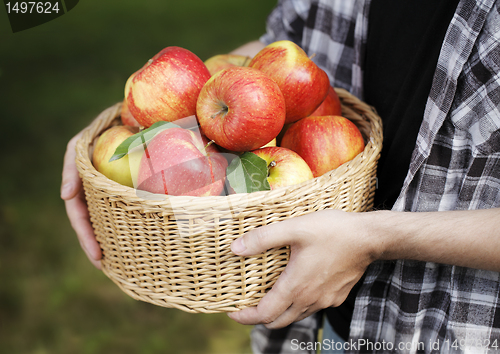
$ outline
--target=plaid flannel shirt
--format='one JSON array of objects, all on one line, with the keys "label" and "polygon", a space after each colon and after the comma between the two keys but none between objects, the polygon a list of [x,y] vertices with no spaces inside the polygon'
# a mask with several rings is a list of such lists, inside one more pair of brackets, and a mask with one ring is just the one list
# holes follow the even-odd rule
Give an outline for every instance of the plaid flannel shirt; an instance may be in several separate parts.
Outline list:
[{"label": "plaid flannel shirt", "polygon": [[[500,5],[497,0],[461,0],[445,36],[407,177],[393,210],[414,212],[495,208],[500,206]],[[441,264],[404,260],[373,263],[367,270],[363,285],[358,293],[346,352],[457,353],[500,353],[500,273]],[[296,42],[310,55],[316,53],[314,61],[327,72],[333,86],[345,88],[362,99],[363,56],[366,40],[370,0],[280,0],[268,19],[267,33],[260,38],[265,43],[286,39]],[[319,319],[315,315],[281,330],[272,332],[259,325],[252,331],[252,345],[255,353],[313,353],[310,349],[301,350],[299,343],[314,342]],[[360,348],[362,342],[369,344]]]}]

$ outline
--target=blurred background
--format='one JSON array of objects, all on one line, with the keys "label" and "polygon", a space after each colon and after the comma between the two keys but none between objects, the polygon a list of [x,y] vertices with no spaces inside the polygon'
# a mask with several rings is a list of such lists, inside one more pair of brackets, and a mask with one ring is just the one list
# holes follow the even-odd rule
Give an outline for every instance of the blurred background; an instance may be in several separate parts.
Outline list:
[{"label": "blurred background", "polygon": [[87,260],[67,219],[63,203],[59,196],[63,156],[69,139],[84,127],[104,109],[123,99],[123,88],[128,77],[164,47],[175,45],[190,49],[203,60],[213,55],[227,52],[264,34],[266,16],[277,3],[273,0],[152,0],[144,1],[106,0],[81,0],[70,12],[48,23],[12,34],[5,7],[0,7],[0,117],[1,121],[0,226],[0,353],[177,353],[250,353],[249,328],[231,321],[225,314],[190,314],[133,300],[126,295]]}]

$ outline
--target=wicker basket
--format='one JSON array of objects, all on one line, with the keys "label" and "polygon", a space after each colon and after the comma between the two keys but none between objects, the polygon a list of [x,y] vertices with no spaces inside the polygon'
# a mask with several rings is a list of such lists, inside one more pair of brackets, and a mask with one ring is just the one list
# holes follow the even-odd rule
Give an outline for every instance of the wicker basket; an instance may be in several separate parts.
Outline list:
[{"label": "wicker basket", "polygon": [[358,212],[369,210],[372,206],[376,182],[376,167],[382,143],[381,120],[371,108],[344,90],[336,89],[343,105],[343,115],[358,125],[367,142],[365,150],[351,161],[324,175],[301,184],[269,191],[213,197],[190,197],[157,195],[135,190],[112,181],[94,169],[90,158],[94,141],[109,126],[117,123],[121,107],[119,103],[103,111],[84,132],[76,147],[76,163],[82,178],[92,224],[103,253],[102,267],[105,274],[132,298],[160,306],[194,312],[212,313],[235,311],[244,307],[255,306],[272,286],[286,265],[289,258],[289,248],[275,249],[255,257],[238,257],[229,250],[231,242],[253,228],[327,208]]}]

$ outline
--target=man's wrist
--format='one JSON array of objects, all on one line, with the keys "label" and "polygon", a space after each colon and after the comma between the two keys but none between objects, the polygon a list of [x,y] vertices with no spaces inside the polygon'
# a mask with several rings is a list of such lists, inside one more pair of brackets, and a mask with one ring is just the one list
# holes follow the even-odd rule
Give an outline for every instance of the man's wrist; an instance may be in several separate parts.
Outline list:
[{"label": "man's wrist", "polygon": [[409,241],[407,231],[404,226],[405,220],[405,213],[383,210],[364,213],[369,230],[368,235],[370,244],[371,254],[373,261],[380,260],[391,260],[400,259],[405,257],[405,250]]}]

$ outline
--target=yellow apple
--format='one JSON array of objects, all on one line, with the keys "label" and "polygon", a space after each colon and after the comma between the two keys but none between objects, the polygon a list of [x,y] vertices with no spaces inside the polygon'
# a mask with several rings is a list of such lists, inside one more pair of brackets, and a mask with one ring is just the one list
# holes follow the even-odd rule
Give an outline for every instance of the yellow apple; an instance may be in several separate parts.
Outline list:
[{"label": "yellow apple", "polygon": [[126,126],[114,126],[107,129],[98,139],[94,148],[93,155],[93,163],[96,170],[115,182],[134,188],[137,182],[137,177],[140,161],[143,151],[141,146],[136,150],[117,160],[109,161],[118,146],[126,139],[139,131],[138,127]]},{"label": "yellow apple", "polygon": [[230,67],[237,66],[243,67],[248,66],[249,62],[250,62],[251,58],[247,56],[235,54],[220,54],[209,58],[204,62],[209,71],[212,76],[219,71]]},{"label": "yellow apple", "polygon": [[277,146],[277,139],[275,138],[268,143],[261,148],[267,147],[271,147],[275,146],[273,147]]},{"label": "yellow apple", "polygon": [[298,184],[314,178],[312,172],[308,165],[298,154],[291,150],[286,148],[272,146],[251,151],[266,161],[268,169],[268,175],[267,179],[272,190],[281,187]]}]

